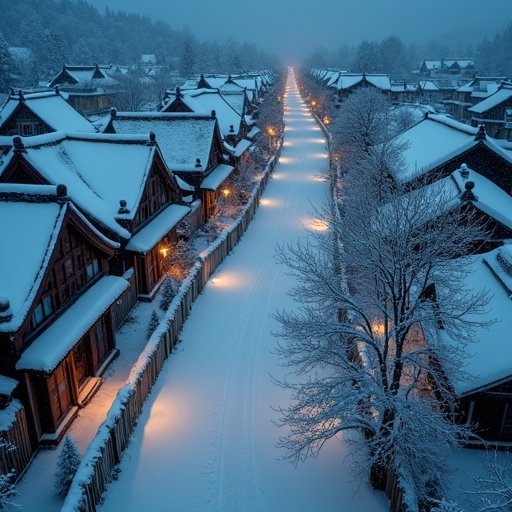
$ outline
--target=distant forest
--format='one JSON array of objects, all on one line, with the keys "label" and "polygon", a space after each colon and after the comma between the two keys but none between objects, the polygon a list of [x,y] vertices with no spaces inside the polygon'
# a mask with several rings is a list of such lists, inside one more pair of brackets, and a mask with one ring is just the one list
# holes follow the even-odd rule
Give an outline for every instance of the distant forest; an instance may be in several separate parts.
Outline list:
[{"label": "distant forest", "polygon": [[337,49],[318,48],[305,62],[306,67],[333,67],[342,68],[354,72],[360,72],[389,73],[393,79],[410,79],[412,70],[417,70],[424,59],[457,58],[470,58],[474,60],[476,68],[480,75],[497,75],[512,78],[512,22],[502,30],[497,32],[493,38],[484,40],[474,46],[477,42],[469,37],[470,44],[463,43],[453,47],[435,40],[425,44],[406,44],[396,36],[390,36],[378,42],[366,40],[357,45],[344,45]]},{"label": "distant forest", "polygon": [[200,41],[190,32],[174,30],[164,21],[152,21],[149,17],[106,9],[104,15],[84,0],[25,0],[3,2],[0,20],[0,73],[14,64],[6,61],[4,46],[30,48],[33,59],[31,82],[52,77],[62,68],[63,63],[78,65],[91,65],[95,62],[102,64],[134,65],[140,62],[141,54],[155,54],[159,64],[167,65],[172,69],[179,69],[186,74],[197,72],[236,72],[269,67],[277,64],[277,58],[260,50],[254,45],[231,40],[220,43]]}]

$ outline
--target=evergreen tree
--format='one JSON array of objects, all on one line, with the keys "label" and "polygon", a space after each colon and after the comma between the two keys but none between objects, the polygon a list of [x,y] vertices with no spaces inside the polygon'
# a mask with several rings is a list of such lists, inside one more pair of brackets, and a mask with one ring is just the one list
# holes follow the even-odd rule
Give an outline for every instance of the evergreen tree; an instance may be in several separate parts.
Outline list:
[{"label": "evergreen tree", "polygon": [[171,278],[167,276],[164,280],[162,287],[160,304],[159,305],[162,310],[165,311],[167,310],[170,304],[176,295],[176,292],[174,284]]},{"label": "evergreen tree", "polygon": [[9,48],[7,43],[4,38],[2,33],[0,31],[0,92],[8,92],[11,82],[11,75],[13,68],[13,63],[9,53]]},{"label": "evergreen tree", "polygon": [[146,333],[146,337],[149,339],[159,324],[159,318],[155,310],[153,310],[147,329]]},{"label": "evergreen tree", "polygon": [[192,75],[195,71],[196,63],[195,41],[191,35],[188,35],[185,40],[183,46],[182,54],[181,54],[179,70],[182,77],[186,78]]},{"label": "evergreen tree", "polygon": [[59,496],[64,498],[67,494],[80,463],[81,458],[75,443],[69,435],[66,435],[65,440],[57,461],[57,466],[54,477],[54,486]]}]

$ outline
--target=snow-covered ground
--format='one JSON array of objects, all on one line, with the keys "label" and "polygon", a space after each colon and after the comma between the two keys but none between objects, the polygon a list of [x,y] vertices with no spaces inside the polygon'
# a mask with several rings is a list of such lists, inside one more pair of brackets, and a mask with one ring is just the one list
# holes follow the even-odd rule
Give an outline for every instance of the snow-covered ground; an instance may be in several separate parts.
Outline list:
[{"label": "snow-covered ground", "polygon": [[272,351],[276,341],[271,333],[278,327],[272,315],[278,308],[294,308],[287,292],[295,282],[274,259],[276,244],[292,242],[298,237],[307,235],[306,229],[325,228],[321,223],[315,224],[311,205],[323,202],[328,194],[328,185],[317,178],[327,167],[326,143],[321,131],[300,98],[291,73],[286,101],[286,128],[283,151],[254,220],[241,242],[219,268],[196,303],[181,335],[182,341],[165,366],[149,398],[122,463],[119,479],[110,485],[101,512],[134,511],[231,511],[300,512],[325,511],[376,512],[388,510],[388,502],[383,493],[373,491],[366,482],[360,482],[351,476],[347,448],[341,439],[330,440],[317,459],[295,466],[283,460],[275,445],[282,432],[271,422],[278,414],[273,408],[286,404],[289,399],[287,392],[273,385],[271,376],[281,377],[285,374]]}]

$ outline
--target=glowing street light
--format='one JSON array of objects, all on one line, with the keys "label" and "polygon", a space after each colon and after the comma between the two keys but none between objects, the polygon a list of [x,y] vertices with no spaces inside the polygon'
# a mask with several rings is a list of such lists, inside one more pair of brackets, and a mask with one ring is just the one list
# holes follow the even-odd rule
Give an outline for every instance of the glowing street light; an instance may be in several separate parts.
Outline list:
[{"label": "glowing street light", "polygon": [[222,191],[222,193],[226,199],[230,194],[231,192],[228,188],[224,188]]},{"label": "glowing street light", "polygon": [[330,119],[327,115],[323,117],[323,121],[324,125],[328,126],[330,123]]}]

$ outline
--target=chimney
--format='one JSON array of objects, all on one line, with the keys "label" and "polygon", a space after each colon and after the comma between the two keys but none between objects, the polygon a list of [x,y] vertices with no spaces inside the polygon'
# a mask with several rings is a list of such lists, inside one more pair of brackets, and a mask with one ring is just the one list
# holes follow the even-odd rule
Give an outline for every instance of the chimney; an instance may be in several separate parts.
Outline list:
[{"label": "chimney", "polygon": [[201,160],[198,158],[196,158],[195,168],[202,168]]},{"label": "chimney", "polygon": [[21,137],[19,136],[15,136],[14,138],[13,136],[13,141],[14,153],[17,154],[25,153],[27,152],[24,145]]}]

